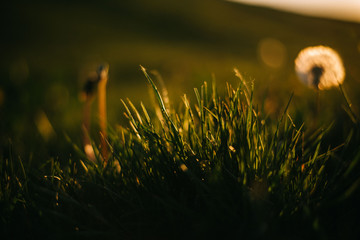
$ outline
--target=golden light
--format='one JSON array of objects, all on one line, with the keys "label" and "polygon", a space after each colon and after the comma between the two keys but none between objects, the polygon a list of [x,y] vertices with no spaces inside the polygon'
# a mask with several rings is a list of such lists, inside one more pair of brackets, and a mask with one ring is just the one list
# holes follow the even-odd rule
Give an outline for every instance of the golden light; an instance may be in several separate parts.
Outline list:
[{"label": "golden light", "polygon": [[316,46],[312,47],[308,47],[302,50],[298,55],[295,61],[295,69],[297,74],[299,78],[305,85],[321,90],[328,89],[332,87],[337,86],[343,82],[345,77],[345,72],[341,58],[336,51],[329,47],[323,46]]},{"label": "golden light", "polygon": [[46,141],[48,141],[56,135],[54,130],[46,114],[41,110],[36,114],[36,115],[34,120],[38,130],[41,135],[44,139]]},{"label": "golden light", "polygon": [[227,0],[237,2],[248,4],[268,7],[273,8],[280,10],[292,12],[305,15],[321,17],[337,19],[345,20],[349,21],[360,22],[360,0],[341,0],[343,1],[335,0],[301,0],[303,1],[295,0]]},{"label": "golden light", "polygon": [[180,167],[183,172],[189,171],[188,170],[188,169],[186,165],[185,164],[181,164]]},{"label": "golden light", "polygon": [[90,145],[92,144],[86,144],[84,147],[84,149],[86,156],[90,159],[88,160],[95,161],[96,158],[95,157],[94,151],[92,146]]},{"label": "golden light", "polygon": [[262,62],[266,65],[272,68],[279,68],[283,66],[285,62],[286,58],[287,52],[286,48],[283,43],[276,39],[272,38],[268,38],[261,40],[258,45],[258,54]]}]

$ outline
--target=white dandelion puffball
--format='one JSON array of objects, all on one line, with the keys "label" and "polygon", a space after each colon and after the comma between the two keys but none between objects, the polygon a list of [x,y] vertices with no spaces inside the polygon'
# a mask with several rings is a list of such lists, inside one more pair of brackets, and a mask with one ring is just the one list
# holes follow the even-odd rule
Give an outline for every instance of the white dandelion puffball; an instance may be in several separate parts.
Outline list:
[{"label": "white dandelion puffball", "polygon": [[321,90],[328,89],[332,87],[337,86],[343,82],[345,77],[345,72],[343,64],[341,58],[336,51],[329,47],[323,46],[315,46],[313,47],[308,47],[302,50],[298,55],[295,61],[295,69],[298,76],[303,83],[311,87]]}]

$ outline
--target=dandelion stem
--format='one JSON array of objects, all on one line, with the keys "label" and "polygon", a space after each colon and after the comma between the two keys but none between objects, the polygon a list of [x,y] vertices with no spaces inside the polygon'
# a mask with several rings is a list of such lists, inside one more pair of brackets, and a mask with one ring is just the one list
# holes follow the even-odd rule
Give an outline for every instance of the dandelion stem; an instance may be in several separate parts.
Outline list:
[{"label": "dandelion stem", "polygon": [[316,126],[318,119],[320,107],[320,91],[317,87],[316,89],[316,99],[315,102],[316,100],[315,112],[314,123]]},{"label": "dandelion stem", "polygon": [[92,99],[88,97],[87,98],[84,106],[83,113],[83,124],[82,128],[83,134],[83,140],[84,150],[86,155],[89,160],[94,161],[95,161],[95,156],[93,148],[91,144],[90,135],[89,137],[89,132],[91,121],[91,111]]},{"label": "dandelion stem", "polygon": [[83,109],[83,122],[82,126],[83,136],[83,144],[85,153],[88,159],[94,162],[95,161],[95,157],[94,150],[91,144],[91,140],[89,134],[90,129],[91,125],[91,108],[94,98],[96,86],[98,81],[97,76],[93,76],[88,78],[84,86],[83,92],[85,103]]},{"label": "dandelion stem", "polygon": [[101,154],[105,163],[106,163],[108,156],[108,151],[106,142],[107,134],[107,122],[106,101],[106,86],[108,79],[108,69],[109,69],[108,65],[103,65],[105,66],[100,66],[98,74],[99,74],[98,93],[98,109],[100,129],[101,149]]}]

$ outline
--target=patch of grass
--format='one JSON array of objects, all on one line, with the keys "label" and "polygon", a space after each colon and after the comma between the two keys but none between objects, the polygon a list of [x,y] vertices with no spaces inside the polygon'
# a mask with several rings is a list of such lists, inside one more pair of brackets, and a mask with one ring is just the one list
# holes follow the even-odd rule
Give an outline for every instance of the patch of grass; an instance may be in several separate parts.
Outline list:
[{"label": "patch of grass", "polygon": [[93,144],[98,162],[88,161],[82,150],[74,144],[75,153],[65,164],[54,158],[39,167],[31,166],[31,161],[25,163],[10,153],[2,156],[0,169],[1,183],[0,195],[2,232],[7,237],[19,236],[24,233],[31,237],[42,237],[60,239],[67,237],[144,239],[195,238],[213,237],[254,239],[276,237],[281,239],[317,237],[327,239],[331,237],[357,238],[360,232],[352,229],[359,221],[359,207],[355,204],[359,198],[359,151],[357,147],[359,132],[356,120],[352,131],[342,145],[333,147],[324,144],[324,139],[330,127],[307,133],[304,125],[296,126],[287,111],[291,98],[277,121],[266,117],[253,101],[253,83],[245,81],[238,72],[239,86],[235,88],[228,84],[224,95],[218,95],[215,81],[210,85],[205,82],[199,89],[194,89],[196,104],[191,104],[186,94],[182,98],[182,104],[176,109],[171,106],[165,88],[159,90],[146,70],[141,68],[153,92],[154,102],[152,109],[147,109],[142,102],[138,108],[130,100],[122,101],[125,108],[125,114],[129,122],[128,127],[117,126],[109,130],[108,145],[111,157],[104,166],[96,143]]}]

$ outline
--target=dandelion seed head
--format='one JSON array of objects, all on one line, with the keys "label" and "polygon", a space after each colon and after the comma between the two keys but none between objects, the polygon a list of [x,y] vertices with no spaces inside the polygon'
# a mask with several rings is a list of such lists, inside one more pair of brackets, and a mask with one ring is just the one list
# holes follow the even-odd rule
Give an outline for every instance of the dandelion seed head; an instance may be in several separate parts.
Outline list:
[{"label": "dandelion seed head", "polygon": [[108,75],[109,68],[109,64],[105,63],[103,64],[102,64],[98,67],[97,72],[99,79],[99,80],[102,79]]},{"label": "dandelion seed head", "polygon": [[345,77],[345,72],[341,58],[336,51],[329,47],[323,46],[315,46],[303,49],[298,55],[295,61],[295,69],[298,76],[301,81],[305,84],[311,87],[321,90],[328,89],[332,87],[337,86],[343,82]]}]

